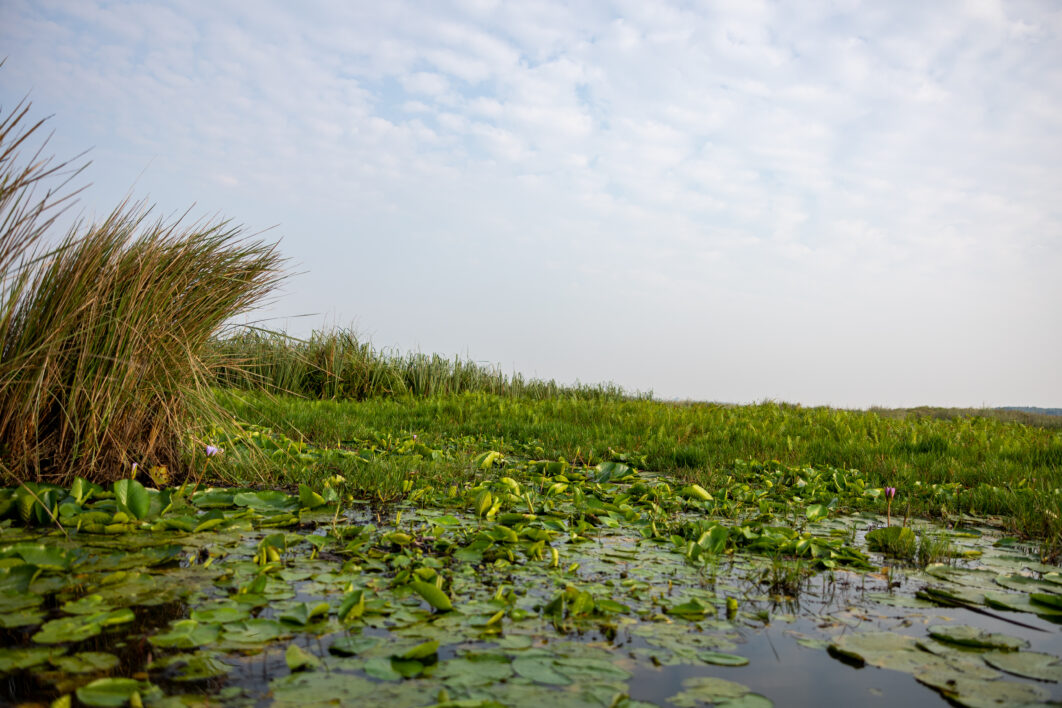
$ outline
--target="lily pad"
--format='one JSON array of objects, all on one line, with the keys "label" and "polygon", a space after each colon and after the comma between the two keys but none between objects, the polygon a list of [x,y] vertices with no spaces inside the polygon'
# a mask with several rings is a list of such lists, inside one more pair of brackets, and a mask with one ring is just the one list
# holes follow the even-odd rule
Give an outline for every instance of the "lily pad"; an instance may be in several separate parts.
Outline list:
[{"label": "lily pad", "polygon": [[701,652],[696,656],[706,663],[727,666],[743,666],[749,664],[749,660],[745,657],[721,652],[709,651]]},{"label": "lily pad", "polygon": [[933,673],[915,675],[918,681],[937,690],[954,703],[971,708],[992,708],[1000,706],[1016,706],[1039,703],[1048,698],[1050,694],[1038,686],[999,680],[993,681],[943,674]]},{"label": "lily pad", "polygon": [[191,649],[211,644],[217,641],[221,629],[215,624],[202,624],[193,619],[174,621],[169,631],[149,637],[149,642],[157,647],[164,648]]},{"label": "lily pad", "polygon": [[1028,647],[1028,642],[1022,639],[998,633],[989,633],[975,627],[967,625],[933,625],[928,628],[929,635],[937,640],[964,646],[1009,651],[1015,651]]},{"label": "lily pad", "polygon": [[1062,681],[1062,659],[1052,655],[1043,653],[1022,651],[1018,652],[990,652],[983,655],[983,659],[992,666],[1012,674],[1038,680],[1056,682]]},{"label": "lily pad", "polygon": [[[697,677],[684,680],[682,684],[684,690],[668,699],[671,703],[682,708],[692,708],[709,703],[717,706],[754,705],[770,706],[774,704],[764,697],[752,693],[748,687],[738,683],[715,677]],[[733,702],[742,699],[748,695],[756,696],[756,704],[737,704]]]},{"label": "lily pad", "polygon": [[53,656],[63,651],[62,649],[31,647],[29,648],[0,648],[0,674],[7,673],[28,668],[47,662]]},{"label": "lily pad", "polygon": [[132,679],[126,678],[101,678],[77,689],[76,694],[79,700],[86,705],[96,708],[120,708],[129,704],[134,695],[142,698],[153,689],[157,692],[150,684]]},{"label": "lily pad", "polygon": [[50,663],[65,672],[77,674],[86,673],[94,673],[108,671],[119,665],[120,661],[118,657],[106,652],[81,652],[71,656],[50,657]]},{"label": "lily pad", "polygon": [[204,651],[193,654],[176,654],[157,659],[150,664],[148,668],[152,671],[162,671],[167,680],[186,682],[204,680],[227,675],[234,668],[222,660],[221,655],[215,652]]},{"label": "lily pad", "polygon": [[519,675],[537,683],[553,685],[571,685],[571,679],[557,670],[553,658],[546,656],[521,656],[513,660],[512,665],[513,670]]},{"label": "lily pad", "polygon": [[313,670],[320,667],[322,663],[319,658],[303,649],[293,642],[287,648],[285,652],[285,661],[290,671],[295,672],[300,671]]}]

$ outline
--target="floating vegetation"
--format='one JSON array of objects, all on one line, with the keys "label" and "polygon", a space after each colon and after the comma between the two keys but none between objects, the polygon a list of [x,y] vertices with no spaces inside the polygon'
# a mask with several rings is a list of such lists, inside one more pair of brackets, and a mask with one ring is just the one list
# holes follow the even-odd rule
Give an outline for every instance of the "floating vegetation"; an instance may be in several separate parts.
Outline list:
[{"label": "floating vegetation", "polygon": [[[903,564],[873,541],[876,531],[914,531],[871,513],[839,513],[848,500],[881,496],[854,472],[799,470],[801,485],[774,484],[793,470],[765,467],[762,486],[733,483],[719,489],[681,485],[616,458],[591,465],[516,457],[492,450],[467,457],[479,481],[464,486],[410,485],[401,506],[344,502],[337,482],[292,491],[207,487],[158,490],[124,479],[107,488],[79,480],[68,489],[38,484],[0,491],[0,672],[9,678],[6,701],[73,699],[90,706],[194,704],[208,696],[211,705],[375,703],[394,705],[519,705],[547,701],[560,706],[702,705],[763,706],[786,699],[764,679],[779,668],[764,666],[751,648],[775,632],[782,652],[827,651],[841,661],[905,674],[962,705],[1048,700],[1059,675],[1059,570],[996,542],[1000,534],[984,526],[948,531],[919,522],[918,533],[945,534],[956,555],[946,564]],[[266,435],[272,446],[299,445],[300,455],[353,455],[369,463],[377,453],[353,446],[327,452]],[[409,437],[390,448],[424,460],[454,454]],[[836,661],[837,681],[858,681],[860,676]]]}]

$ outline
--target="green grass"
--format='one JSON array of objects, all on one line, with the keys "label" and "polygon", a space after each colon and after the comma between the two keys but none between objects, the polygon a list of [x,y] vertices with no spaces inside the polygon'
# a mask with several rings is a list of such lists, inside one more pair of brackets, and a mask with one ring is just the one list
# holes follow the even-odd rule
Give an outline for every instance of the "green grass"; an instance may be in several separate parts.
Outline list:
[{"label": "green grass", "polygon": [[404,354],[389,350],[378,350],[349,330],[316,331],[307,339],[298,339],[279,333],[253,329],[244,329],[210,341],[210,349],[221,360],[229,362],[216,370],[216,384],[222,387],[290,394],[315,399],[359,400],[377,397],[415,396],[419,397],[479,392],[512,397],[539,399],[574,396],[583,399],[621,399],[626,393],[614,385],[562,385],[552,380],[526,379],[518,373],[506,374],[497,368],[457,357],[452,359],[416,352]]},{"label": "green grass", "polygon": [[[468,456],[489,449],[536,459],[560,459],[593,465],[609,459],[623,459],[641,468],[666,473],[712,490],[759,475],[764,466],[749,461],[794,468],[860,470],[869,486],[893,486],[899,489],[894,513],[910,504],[911,515],[955,521],[965,514],[997,516],[1011,531],[1059,544],[1062,523],[1057,514],[1062,501],[1062,432],[986,418],[890,418],[873,413],[764,403],[750,406],[678,404],[647,400],[610,400],[563,398],[532,400],[482,394],[374,399],[363,401],[314,401],[219,390],[218,401],[236,417],[321,446],[336,447],[355,439],[385,441],[387,437],[416,434],[428,445],[459,448]],[[435,471],[439,484],[463,483],[475,470],[466,463]]]},{"label": "green grass", "polygon": [[128,477],[132,464],[164,465],[181,472],[193,441],[219,418],[207,385],[211,380],[204,345],[228,319],[250,307],[277,282],[280,259],[271,245],[242,239],[240,229],[224,222],[196,223],[149,221],[149,209],[142,204],[122,204],[100,223],[75,225],[54,249],[44,250],[41,242],[65,198],[52,191],[65,168],[41,159],[41,150],[27,154],[41,124],[25,125],[28,107],[21,105],[0,121],[0,461],[0,481],[70,481],[77,475],[97,481]]}]

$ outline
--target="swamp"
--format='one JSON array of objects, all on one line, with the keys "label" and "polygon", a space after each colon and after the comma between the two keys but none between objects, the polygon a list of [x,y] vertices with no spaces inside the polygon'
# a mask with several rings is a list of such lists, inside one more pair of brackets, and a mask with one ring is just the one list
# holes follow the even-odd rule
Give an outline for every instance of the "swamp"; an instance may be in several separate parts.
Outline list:
[{"label": "swamp", "polygon": [[[1055,545],[1015,527],[1015,517],[984,512],[994,495],[1015,504],[1055,503],[1060,492],[1016,483],[1005,490],[908,479],[886,486],[855,468],[736,459],[705,474],[683,467],[663,472],[640,449],[594,448],[596,431],[557,422],[590,406],[636,407],[643,416],[716,414],[711,410],[650,402],[525,401],[481,395],[336,403],[231,393],[218,396],[243,419],[299,418],[304,428],[342,439],[294,439],[272,427],[244,421],[237,432],[219,432],[199,459],[204,478],[166,487],[160,467],[104,486],[78,478],[67,487],[31,482],[0,492],[0,623],[5,700],[15,703],[104,706],[273,705],[520,706],[548,701],[561,706],[705,705],[736,706],[808,705],[830,700],[851,704],[1045,705],[1062,700],[1062,578]],[[754,424],[758,416],[778,416],[795,429],[803,416],[821,421],[836,412],[764,406],[721,410]],[[868,425],[954,436],[971,421],[891,420],[881,417]],[[1056,441],[1058,433],[976,419],[994,433],[984,439],[1004,448],[1025,436]],[[505,437],[469,435],[444,410],[470,419],[509,416]],[[388,418],[401,430],[371,431]],[[246,472],[268,469],[270,485]],[[1049,457],[1040,473],[1058,473]],[[586,447],[569,449],[580,434]]]}]

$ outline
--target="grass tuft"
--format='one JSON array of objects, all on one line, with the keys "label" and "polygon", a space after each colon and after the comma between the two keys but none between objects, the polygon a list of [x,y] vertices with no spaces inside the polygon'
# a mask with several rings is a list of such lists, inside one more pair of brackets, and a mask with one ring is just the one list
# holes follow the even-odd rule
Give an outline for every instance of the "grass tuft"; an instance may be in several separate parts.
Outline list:
[{"label": "grass tuft", "polygon": [[191,437],[217,422],[219,412],[206,385],[213,379],[203,356],[206,343],[228,319],[249,308],[278,282],[280,258],[273,245],[245,239],[240,228],[222,221],[185,224],[152,219],[145,203],[123,203],[99,224],[73,226],[55,249],[41,250],[41,239],[69,198],[50,190],[37,199],[33,190],[64,171],[40,157],[43,144],[28,161],[19,157],[42,124],[25,125],[29,105],[21,105],[0,120],[0,413],[0,472],[5,482],[34,480],[66,484],[76,476],[105,482],[128,476],[133,462],[182,470]]}]

